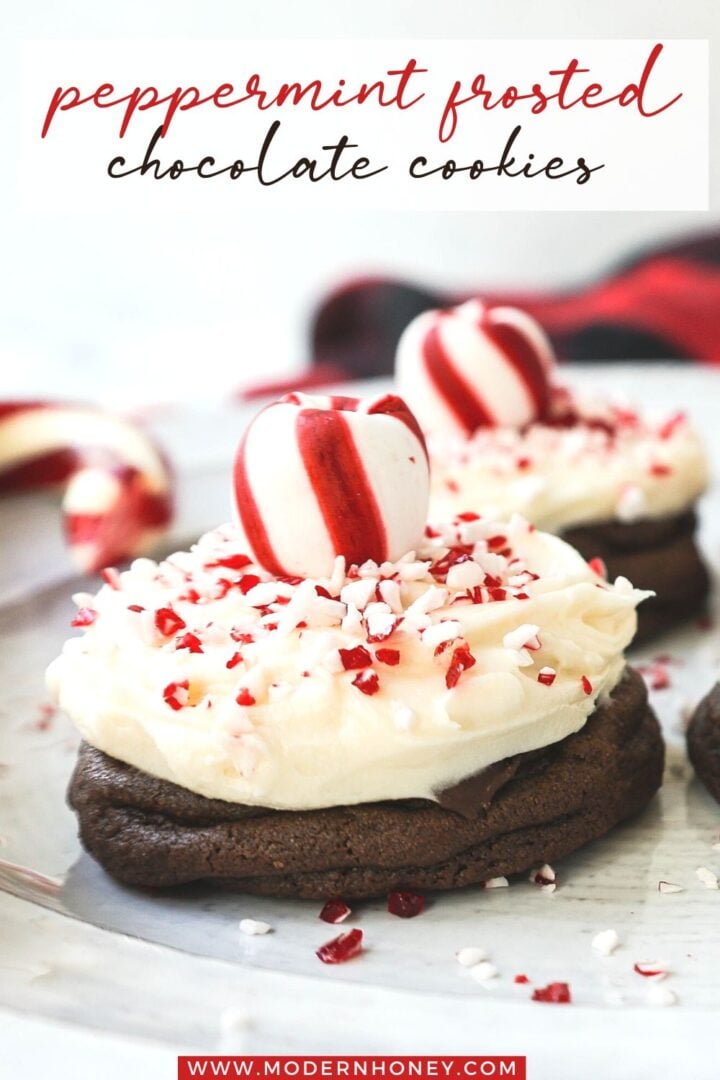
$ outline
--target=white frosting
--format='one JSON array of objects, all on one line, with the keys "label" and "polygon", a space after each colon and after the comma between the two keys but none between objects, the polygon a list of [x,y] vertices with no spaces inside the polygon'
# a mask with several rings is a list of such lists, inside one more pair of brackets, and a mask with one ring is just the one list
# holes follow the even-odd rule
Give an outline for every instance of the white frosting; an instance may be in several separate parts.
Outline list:
[{"label": "white frosting", "polygon": [[[93,597],[76,597],[87,629],[67,643],[48,671],[48,683],[87,741],[114,757],[208,797],[278,808],[299,809],[409,797],[427,797],[507,756],[551,744],[580,729],[595,706],[618,682],[624,667],[623,650],[634,636],[637,604],[644,596],[623,579],[605,584],[572,548],[516,518],[502,526],[482,520],[456,523],[397,563],[346,570],[340,557],[331,579],[280,582],[252,565],[239,569],[214,565],[221,560],[237,564],[242,549],[238,531],[230,525],[205,536],[190,553],[179,553],[159,565],[144,558]],[[373,660],[365,670],[345,670],[340,650],[364,646]],[[467,545],[447,575],[435,565],[459,539]],[[170,608],[187,624],[180,629],[160,620],[165,635],[156,628],[156,609]],[[368,642],[368,633],[386,638]]]},{"label": "white frosting", "polygon": [[[431,517],[441,519],[469,509],[504,518],[517,511],[540,527],[553,532],[578,525],[619,520],[627,522],[676,514],[690,508],[708,485],[708,467],[701,440],[685,418],[632,413],[609,406],[576,402],[581,421],[564,428],[534,424],[523,431],[509,428],[480,428],[470,439],[431,437]],[[613,433],[590,423],[599,420],[607,421]]]}]

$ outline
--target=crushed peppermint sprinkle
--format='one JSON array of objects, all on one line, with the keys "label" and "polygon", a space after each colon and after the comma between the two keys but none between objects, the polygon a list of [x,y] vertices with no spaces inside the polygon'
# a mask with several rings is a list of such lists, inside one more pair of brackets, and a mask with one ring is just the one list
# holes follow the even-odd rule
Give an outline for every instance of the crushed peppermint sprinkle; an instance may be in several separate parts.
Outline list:
[{"label": "crushed peppermint sprinkle", "polygon": [[422,913],[425,908],[425,899],[423,895],[407,891],[396,890],[388,893],[387,904],[387,909],[389,913],[402,918],[412,918]]},{"label": "crushed peppermint sprinkle", "polygon": [[316,949],[316,955],[323,963],[330,964],[343,963],[362,953],[363,932],[359,929],[352,929]]},{"label": "crushed peppermint sprinkle", "polygon": [[696,875],[699,881],[703,884],[706,889],[716,890],[720,888],[717,875],[706,867],[702,866],[696,869]]},{"label": "crushed peppermint sprinkle", "polygon": [[172,682],[165,686],[163,693],[164,700],[169,707],[175,711],[178,711],[187,705],[189,697],[189,680],[184,680],[177,682]]},{"label": "crushed peppermint sprinkle", "polygon": [[470,968],[485,960],[487,956],[486,950],[481,947],[475,947],[469,946],[461,949],[455,954],[457,962],[463,967]]},{"label": "crushed peppermint sprinkle", "polygon": [[104,582],[113,590],[118,591],[121,589],[121,581],[119,571],[114,567],[108,567],[101,570],[101,576]]},{"label": "crushed peppermint sprinkle", "polygon": [[323,907],[318,916],[323,921],[333,924],[338,924],[344,921],[351,913],[351,908],[340,898],[328,900]]},{"label": "crushed peppermint sprinkle", "polygon": [[647,994],[647,1000],[650,1005],[664,1007],[673,1005],[677,1003],[677,995],[670,987],[658,985],[652,985]]},{"label": "crushed peppermint sprinkle", "polygon": [[550,687],[554,682],[557,676],[555,669],[549,666],[545,666],[539,670],[537,677],[537,681],[542,684]]},{"label": "crushed peppermint sprinkle", "polygon": [[242,933],[249,936],[265,935],[272,931],[272,926],[266,922],[249,918],[243,918],[239,924],[239,928]]},{"label": "crushed peppermint sprinkle", "polygon": [[584,693],[588,696],[592,694],[593,689],[592,684],[587,676],[583,675],[581,678],[581,683]]},{"label": "crushed peppermint sprinkle", "polygon": [[658,892],[664,894],[677,893],[685,891],[682,886],[668,881],[662,880],[658,882]]},{"label": "crushed peppermint sprinkle", "polygon": [[369,666],[372,662],[372,657],[368,650],[361,644],[352,648],[346,649],[342,648],[338,650],[344,670],[354,670],[363,669]]},{"label": "crushed peppermint sprinkle", "polygon": [[248,706],[252,706],[256,704],[256,700],[247,687],[241,687],[236,696],[236,700],[237,704],[244,707]]},{"label": "crushed peppermint sprinkle", "polygon": [[571,1003],[571,993],[569,984],[564,982],[555,982],[549,984],[545,987],[535,989],[532,994],[531,1000],[539,1002],[564,1004]]},{"label": "crushed peppermint sprinkle", "polygon": [[538,636],[540,627],[530,624],[523,624],[514,630],[505,634],[503,638],[503,645],[506,649],[519,650],[526,648],[533,651],[539,650],[541,646]]},{"label": "crushed peppermint sprinkle", "polygon": [[556,875],[554,870],[549,864],[545,864],[536,870],[530,872],[529,881],[541,887],[553,886],[553,892],[556,881]]},{"label": "crushed peppermint sprinkle", "polygon": [[526,974],[516,974],[513,980],[515,984],[522,985],[529,984],[530,980]]},{"label": "crushed peppermint sprinkle", "polygon": [[469,969],[470,976],[477,981],[483,983],[487,982],[497,977],[499,972],[496,966],[491,962],[487,960],[483,960],[476,964],[472,965]]},{"label": "crushed peppermint sprinkle", "polygon": [[475,657],[471,654],[468,643],[463,643],[454,650],[452,656],[445,678],[447,688],[452,689],[457,685],[463,672],[473,666],[476,662]]},{"label": "crushed peppermint sprinkle", "polygon": [[89,626],[93,624],[97,618],[97,611],[89,607],[82,607],[77,612],[70,625],[75,628],[80,628]]},{"label": "crushed peppermint sprinkle", "polygon": [[595,574],[605,580],[607,580],[608,574],[605,562],[599,557],[593,557],[588,562],[588,566],[592,569]]},{"label": "crushed peppermint sprinkle", "polygon": [[380,648],[375,650],[375,656],[377,660],[389,666],[397,666],[400,661],[400,651],[396,649],[386,648]]},{"label": "crushed peppermint sprinkle", "polygon": [[486,889],[493,889],[497,888],[508,887],[509,883],[507,877],[503,876],[492,878],[482,883],[482,887]]},{"label": "crushed peppermint sprinkle", "polygon": [[642,961],[634,963],[633,969],[636,973],[644,977],[659,980],[666,978],[669,973],[663,962],[657,961]]},{"label": "crushed peppermint sprinkle", "polygon": [[608,929],[598,933],[592,940],[591,947],[597,952],[605,956],[611,955],[620,945],[620,937],[614,929]]},{"label": "crushed peppermint sprinkle", "polygon": [[366,695],[371,696],[377,693],[380,689],[379,679],[377,673],[373,671],[362,671],[352,680],[352,684],[359,690]]},{"label": "crushed peppermint sprinkle", "polygon": [[168,638],[172,637],[181,630],[186,628],[186,623],[171,607],[162,607],[156,610],[154,617],[154,623],[156,628],[161,635]]}]

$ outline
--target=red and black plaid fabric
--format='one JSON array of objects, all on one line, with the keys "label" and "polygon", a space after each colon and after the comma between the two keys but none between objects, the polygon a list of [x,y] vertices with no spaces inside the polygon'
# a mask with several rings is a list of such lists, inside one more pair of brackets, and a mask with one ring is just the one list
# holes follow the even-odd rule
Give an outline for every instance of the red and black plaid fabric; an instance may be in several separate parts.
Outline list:
[{"label": "red and black plaid fabric", "polygon": [[518,305],[538,319],[550,336],[559,357],[565,361],[689,359],[720,364],[720,232],[657,249],[626,262],[600,280],[576,291],[560,293],[496,293],[491,290],[478,290],[460,295],[433,291],[390,279],[365,278],[347,282],[327,296],[316,311],[311,328],[313,369],[308,384],[348,377],[365,377],[392,372],[397,341],[406,324],[424,309],[453,305],[479,293],[486,302]]}]

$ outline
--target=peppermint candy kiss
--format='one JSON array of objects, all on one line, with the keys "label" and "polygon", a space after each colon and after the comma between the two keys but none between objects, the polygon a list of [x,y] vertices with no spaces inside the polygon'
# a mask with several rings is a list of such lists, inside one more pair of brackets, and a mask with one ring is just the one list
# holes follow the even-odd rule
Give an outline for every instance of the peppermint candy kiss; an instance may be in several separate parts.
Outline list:
[{"label": "peppermint candy kiss", "polygon": [[390,395],[362,401],[349,397],[312,396],[294,393],[267,407],[249,425],[238,449],[234,472],[234,491],[238,517],[254,559],[275,575],[330,576],[336,556],[343,555],[348,564],[398,559],[421,542],[427,517],[429,473],[425,443],[416,419],[399,396]]},{"label": "peppermint candy kiss", "polygon": [[479,427],[494,426],[521,427],[544,416],[549,408],[554,357],[551,345],[538,323],[522,310],[509,307],[487,307],[475,299],[455,308],[425,312],[411,322],[399,341],[396,359],[396,375],[399,389],[411,404],[425,430],[436,433],[470,435]]},{"label": "peppermint candy kiss", "polygon": [[63,504],[65,532],[73,559],[82,571],[96,571],[148,551],[169,527],[173,511],[173,478],[164,457],[148,434],[133,422],[93,407],[49,402],[0,402],[0,492],[65,485]]}]

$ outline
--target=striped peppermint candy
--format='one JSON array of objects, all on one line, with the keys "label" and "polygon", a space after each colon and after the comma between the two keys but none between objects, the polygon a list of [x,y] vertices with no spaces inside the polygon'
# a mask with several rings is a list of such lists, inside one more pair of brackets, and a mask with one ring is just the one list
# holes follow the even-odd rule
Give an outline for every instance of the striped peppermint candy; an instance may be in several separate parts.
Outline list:
[{"label": "striped peppermint candy", "polygon": [[173,509],[173,479],[166,460],[149,435],[135,423],[90,406],[25,401],[0,403],[0,492],[63,486],[63,510],[65,531],[72,556],[80,569],[90,573],[146,552],[156,543],[170,525]]},{"label": "striped peppermint candy", "polygon": [[396,359],[396,374],[399,390],[408,400],[425,430],[436,433],[471,435],[478,427],[495,426],[521,427],[546,415],[549,409],[552,376],[555,360],[551,345],[539,323],[517,308],[484,306],[480,301],[474,300],[454,308],[424,312],[410,323],[399,341]]},{"label": "striped peppermint candy", "polygon": [[421,542],[428,510],[429,468],[424,440],[418,422],[402,400],[393,394],[366,400],[337,396],[316,396],[294,393],[263,409],[248,426],[239,447],[234,468],[234,490],[238,518],[254,558],[276,575],[330,576],[336,556],[343,555],[349,564],[398,559]]}]

